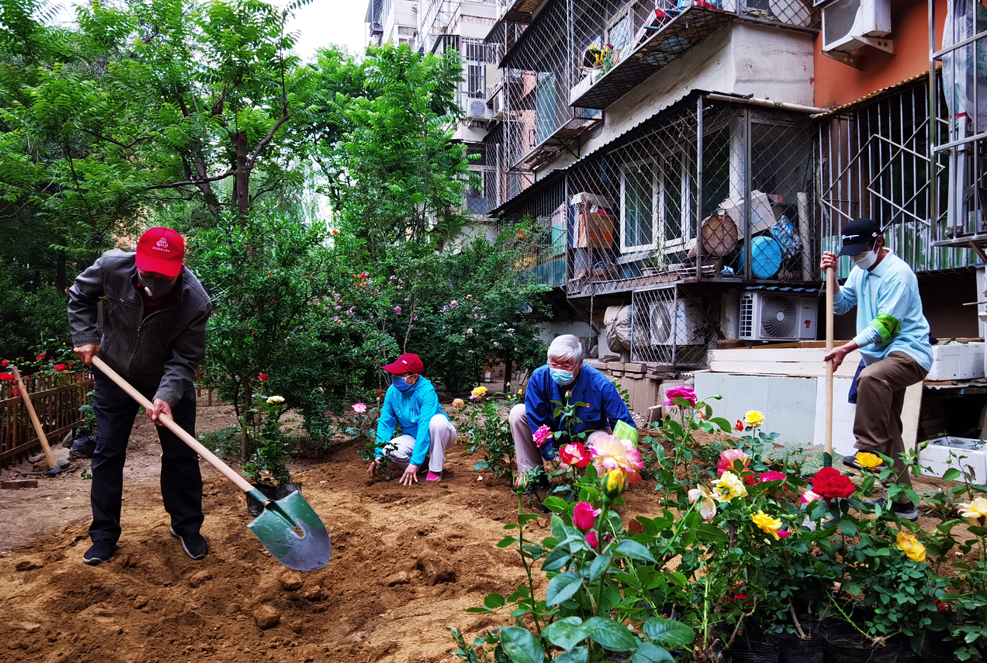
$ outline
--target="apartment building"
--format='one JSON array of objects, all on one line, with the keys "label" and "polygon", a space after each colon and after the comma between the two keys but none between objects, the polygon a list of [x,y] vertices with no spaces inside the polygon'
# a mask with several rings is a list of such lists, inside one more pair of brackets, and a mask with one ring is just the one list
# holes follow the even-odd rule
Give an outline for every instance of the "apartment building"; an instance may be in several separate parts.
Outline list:
[{"label": "apartment building", "polygon": [[365,21],[367,29],[367,45],[379,45],[390,42],[396,45],[406,44],[416,49],[416,37],[418,29],[418,0],[369,0]]}]

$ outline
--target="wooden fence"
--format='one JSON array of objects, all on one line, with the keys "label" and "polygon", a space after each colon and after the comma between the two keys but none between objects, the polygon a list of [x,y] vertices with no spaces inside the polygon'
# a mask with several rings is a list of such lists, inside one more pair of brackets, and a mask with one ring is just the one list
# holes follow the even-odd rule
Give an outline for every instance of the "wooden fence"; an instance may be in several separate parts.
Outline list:
[{"label": "wooden fence", "polygon": [[[33,406],[44,428],[49,445],[53,446],[59,443],[67,432],[82,425],[85,419],[79,408],[87,402],[86,394],[93,389],[94,382],[89,374],[83,372],[73,373],[62,373],[41,375],[25,380],[25,386],[31,397]],[[42,448],[35,432],[23,401],[16,389],[16,383],[9,381],[0,382],[0,468],[7,468]]]}]

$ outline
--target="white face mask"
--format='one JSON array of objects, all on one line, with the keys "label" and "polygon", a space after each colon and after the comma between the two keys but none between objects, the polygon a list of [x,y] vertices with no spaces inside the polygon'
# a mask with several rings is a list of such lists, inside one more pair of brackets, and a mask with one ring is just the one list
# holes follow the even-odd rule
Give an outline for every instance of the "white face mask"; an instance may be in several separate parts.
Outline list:
[{"label": "white face mask", "polygon": [[876,262],[878,257],[875,249],[874,251],[865,251],[865,252],[852,257],[852,259],[856,266],[865,271],[873,267]]}]

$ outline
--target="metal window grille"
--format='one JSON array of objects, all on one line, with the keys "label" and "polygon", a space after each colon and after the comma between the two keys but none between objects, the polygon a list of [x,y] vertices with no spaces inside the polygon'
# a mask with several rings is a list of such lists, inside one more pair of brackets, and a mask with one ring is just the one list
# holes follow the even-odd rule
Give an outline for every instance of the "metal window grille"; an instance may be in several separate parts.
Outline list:
[{"label": "metal window grille", "polygon": [[[943,122],[929,126],[928,80],[924,78],[822,119],[819,130],[821,226],[822,250],[836,251],[840,245],[840,228],[853,218],[868,217],[878,222],[884,230],[886,245],[917,271],[950,269],[975,264],[977,256],[968,250],[956,251],[934,247],[934,242],[950,233],[945,214],[932,218],[933,177],[929,133],[945,134]],[[948,180],[947,165],[940,163],[936,180],[940,191]],[[845,279],[853,265],[847,256],[840,260],[838,276]]]},{"label": "metal window grille", "polygon": [[672,282],[743,278],[762,281],[803,281],[815,278],[810,259],[815,231],[813,220],[813,131],[806,116],[692,97],[661,113],[601,149],[576,162],[566,170],[572,223],[567,293],[569,297],[607,294]]},{"label": "metal window grille", "polygon": [[[940,246],[966,247],[974,239],[982,246],[987,239],[987,7],[977,0],[950,0],[947,15],[938,17],[944,26],[941,50],[936,51],[936,44],[931,44],[933,55],[930,66],[933,83],[930,87],[931,103],[937,120],[935,129],[930,132],[937,169],[941,177],[931,197],[931,213]],[[969,265],[973,259],[969,251],[961,249],[956,257],[947,259],[947,267],[953,261]],[[930,0],[930,17],[936,17],[934,0]]]},{"label": "metal window grille", "polygon": [[535,280],[541,284],[555,287],[564,286],[566,277],[567,245],[567,230],[569,226],[569,210],[566,204],[565,181],[563,177],[555,177],[547,186],[522,193],[514,203],[511,210],[503,215],[503,222],[510,228],[522,228],[514,238],[515,245],[520,252],[518,266],[529,271]]},{"label": "metal window grille", "polygon": [[719,325],[719,307],[717,303],[705,302],[679,284],[635,290],[632,296],[631,357],[632,361],[684,367],[705,365],[707,352],[717,335],[709,322]]}]

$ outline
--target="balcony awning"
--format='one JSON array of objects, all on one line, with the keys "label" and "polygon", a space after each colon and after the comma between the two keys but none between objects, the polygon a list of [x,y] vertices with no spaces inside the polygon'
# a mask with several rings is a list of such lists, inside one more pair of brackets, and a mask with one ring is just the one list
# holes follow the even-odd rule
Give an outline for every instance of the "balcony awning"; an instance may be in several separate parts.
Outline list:
[{"label": "balcony awning", "polygon": [[599,124],[602,120],[602,114],[595,118],[574,118],[559,127],[550,135],[528,152],[513,166],[528,170],[535,170],[553,159],[582,135]]},{"label": "balcony awning", "polygon": [[605,109],[645,80],[698,45],[724,25],[738,18],[736,13],[715,9],[691,6],[651,35],[635,50],[589,87],[576,98],[570,100],[570,107]]}]

